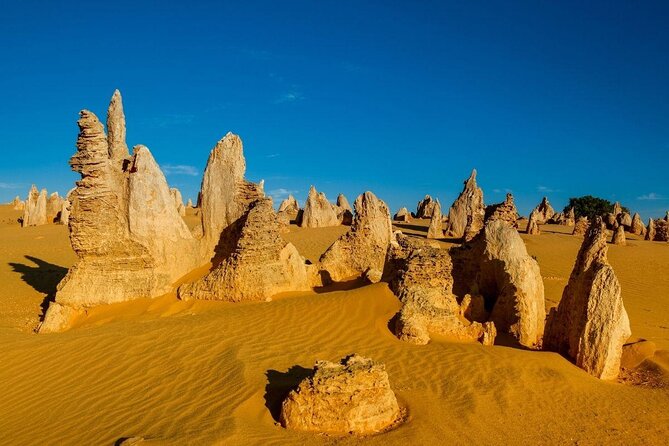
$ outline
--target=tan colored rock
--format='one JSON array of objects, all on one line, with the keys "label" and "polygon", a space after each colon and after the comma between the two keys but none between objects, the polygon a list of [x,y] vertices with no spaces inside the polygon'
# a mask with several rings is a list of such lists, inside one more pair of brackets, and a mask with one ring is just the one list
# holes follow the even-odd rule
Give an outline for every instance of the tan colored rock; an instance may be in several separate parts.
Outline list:
[{"label": "tan colored rock", "polygon": [[194,282],[184,284],[178,288],[178,297],[183,300],[199,299],[210,300],[221,300],[233,302],[266,300],[279,293],[290,291],[310,291],[315,271],[307,267],[305,260],[293,245],[284,241],[280,234],[280,225],[274,212],[271,199],[265,198],[252,203],[249,210],[225,232],[231,249],[227,256],[204,277]]},{"label": "tan colored rock", "polygon": [[521,345],[531,348],[540,347],[544,326],[545,314],[544,288],[538,263],[528,254],[524,243],[518,232],[504,221],[498,220],[489,222],[473,241],[460,248],[451,249],[451,254],[454,258],[454,276],[457,286],[456,295],[479,294],[483,295],[487,303],[486,307],[492,308],[489,320],[494,323],[498,333],[510,333]]},{"label": "tan colored rock", "polygon": [[187,202],[187,208],[192,208],[190,209],[194,208],[193,204],[192,199],[189,198]]},{"label": "tan colored rock", "polygon": [[665,242],[669,241],[669,222],[663,219],[659,219],[655,221],[655,232],[654,241],[661,241]]},{"label": "tan colored rock", "polygon": [[436,205],[436,200],[433,200],[430,195],[426,195],[424,199],[418,202],[416,214],[416,218],[431,218],[434,208]]},{"label": "tan colored rock", "polygon": [[647,227],[646,231],[645,240],[652,241],[656,240],[655,239],[656,232],[655,227],[655,221],[651,218],[649,218],[648,226]]},{"label": "tan colored rock", "polygon": [[535,208],[530,214],[526,231],[527,234],[532,235],[539,235],[540,231],[538,223],[538,218],[539,212]]},{"label": "tan colored rock", "polygon": [[121,94],[118,89],[114,91],[107,113],[108,148],[109,158],[113,164],[117,165],[129,157],[129,152],[126,140],[126,126]]},{"label": "tan colored rock", "polygon": [[337,363],[318,361],[315,366],[313,375],[304,379],[296,390],[291,391],[283,403],[280,418],[281,423],[286,429],[344,435],[352,433],[357,434],[370,434],[383,431],[399,421],[401,413],[397,400],[390,386],[389,378],[384,365],[354,354]]},{"label": "tan colored rock", "polygon": [[440,204],[438,200],[436,200],[436,203],[433,209],[431,218],[427,233],[427,239],[440,239],[444,238],[444,233],[442,219],[441,208]]},{"label": "tan colored rock", "polygon": [[353,211],[347,199],[343,194],[339,194],[336,201],[337,209],[336,208],[338,221],[342,224],[349,226],[352,224],[353,216]]},{"label": "tan colored rock", "polygon": [[618,225],[617,220],[617,216],[612,213],[606,213],[603,217],[603,222],[606,224],[607,228],[612,229],[616,227]]},{"label": "tan colored rock", "polygon": [[640,235],[641,236],[645,234],[646,229],[643,223],[639,214],[640,213],[635,213],[632,219],[632,221],[630,227],[630,232],[636,235]]},{"label": "tan colored rock", "polygon": [[35,185],[32,185],[31,189],[25,203],[24,213],[22,220],[22,227],[37,226],[47,224],[48,221],[47,216],[47,192],[45,188],[39,193]]},{"label": "tan colored rock", "polygon": [[615,229],[613,234],[611,243],[617,245],[626,245],[626,240],[625,235],[624,226],[620,225]]},{"label": "tan colored rock", "polygon": [[566,214],[563,224],[564,225],[572,227],[575,225],[575,212],[573,207],[570,207]]},{"label": "tan colored rock", "polygon": [[[82,175],[70,197],[72,201],[69,225],[72,246],[79,259],[58,286],[54,304],[50,305],[39,332],[44,332],[65,329],[72,315],[92,306],[147,297],[154,297],[170,292],[174,281],[201,264],[197,243],[176,210],[165,178],[148,149],[143,146],[135,146],[132,158],[126,160],[119,155],[123,144],[117,139],[110,145],[101,123],[93,113],[85,110],[80,113],[77,152],[70,161],[71,168]],[[123,114],[119,95],[115,94],[110,107],[110,116],[117,117]],[[107,125],[121,130],[112,122]]]},{"label": "tan colored rock", "polygon": [[176,188],[170,188],[170,194],[174,202],[175,207],[180,216],[182,216],[182,217],[186,215],[186,208],[183,203],[183,200],[181,192]]},{"label": "tan colored rock", "polygon": [[203,255],[212,257],[222,232],[226,228],[238,219],[247,211],[250,204],[260,198],[264,198],[264,192],[261,184],[256,184],[245,180],[244,176],[246,168],[242,141],[239,136],[230,132],[216,144],[210,153],[204,174],[200,193],[201,199],[199,203],[203,234],[202,245]]},{"label": "tan colored rock", "polygon": [[410,222],[411,220],[411,214],[406,207],[402,207],[393,217],[394,222],[395,221],[402,222]]},{"label": "tan colored rock", "polygon": [[471,311],[471,297],[460,306],[452,292],[453,282],[451,260],[447,250],[433,247],[413,241],[399,232],[389,255],[389,268],[392,272],[391,288],[403,304],[402,308],[395,318],[395,334],[402,341],[422,345],[429,343],[431,333],[445,336],[458,341],[480,342],[486,345],[493,345],[496,332],[493,322],[478,323],[466,319],[465,314]]},{"label": "tan colored rock", "polygon": [[290,193],[289,196],[280,203],[278,210],[278,212],[287,212],[288,214],[292,214],[296,215],[300,209],[297,200]]},{"label": "tan colored rock", "polygon": [[580,236],[584,236],[586,233],[589,226],[589,222],[587,217],[586,216],[582,216],[577,219],[575,223],[574,228],[572,235]]},{"label": "tan colored rock", "polygon": [[62,209],[64,200],[63,198],[59,196],[58,192],[53,192],[49,197],[47,201],[47,222],[50,223],[57,222],[59,219],[59,214]]},{"label": "tan colored rock", "polygon": [[69,220],[71,205],[69,201],[65,199],[62,203],[61,209],[58,215],[57,219],[57,223],[63,225],[67,225],[69,224]]},{"label": "tan colored rock", "polygon": [[464,183],[464,188],[449,210],[449,219],[447,228],[447,232],[450,236],[457,237],[464,237],[466,232],[473,233],[478,233],[483,227],[484,222],[485,208],[483,200],[483,193],[476,183],[476,170],[474,169],[469,177]]},{"label": "tan colored rock", "polygon": [[543,197],[541,202],[535,209],[537,212],[537,224],[546,224],[555,214],[555,212],[548,200],[547,197]]},{"label": "tan colored rock", "polygon": [[24,201],[21,200],[19,196],[16,196],[12,202],[10,203],[12,206],[14,211],[15,210],[22,211],[25,209],[25,205]]},{"label": "tan colored rock", "polygon": [[628,317],[623,304],[620,285],[614,272],[607,260],[606,230],[601,218],[597,217],[590,226],[577,256],[576,261],[567,285],[557,308],[552,308],[548,316],[544,340],[544,349],[557,352],[574,361],[576,365],[592,375],[602,379],[613,379],[618,376],[623,346],[631,333]]},{"label": "tan colored rock", "polygon": [[614,204],[614,207],[612,212],[614,216],[617,220],[617,218],[622,212],[622,208],[619,202],[616,201]]},{"label": "tan colored rock", "polygon": [[628,212],[621,212],[623,213],[619,214],[617,220],[618,224],[624,226],[626,230],[630,229],[632,224],[632,218]]},{"label": "tan colored rock", "polygon": [[491,205],[485,208],[485,213],[484,222],[495,220],[501,220],[506,222],[515,228],[517,228],[518,213],[514,201],[512,193],[507,193],[506,196],[505,201],[501,203]]},{"label": "tan colored rock", "polygon": [[391,238],[392,230],[389,212],[386,204],[369,191],[358,196],[354,204],[355,216],[350,230],[333,243],[319,259],[319,269],[326,282],[333,281],[338,282],[362,276],[369,268],[383,271],[387,252]]},{"label": "tan colored rock", "polygon": [[311,186],[302,214],[300,226],[303,227],[315,228],[333,226],[338,226],[340,222],[337,216],[336,208],[328,200],[324,193],[318,193],[313,185]]}]

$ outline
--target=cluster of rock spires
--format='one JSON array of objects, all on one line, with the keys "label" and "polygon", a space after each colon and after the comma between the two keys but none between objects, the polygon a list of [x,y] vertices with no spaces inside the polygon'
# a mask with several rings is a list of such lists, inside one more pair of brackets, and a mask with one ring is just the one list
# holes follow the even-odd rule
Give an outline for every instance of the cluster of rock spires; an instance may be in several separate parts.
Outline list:
[{"label": "cluster of rock spires", "polygon": [[33,184],[25,202],[20,200],[18,196],[13,200],[12,204],[14,210],[24,210],[21,220],[22,227],[37,226],[53,223],[67,225],[69,221],[70,206],[69,197],[65,198],[59,196],[58,192],[54,192],[50,196],[45,188],[40,191]]}]

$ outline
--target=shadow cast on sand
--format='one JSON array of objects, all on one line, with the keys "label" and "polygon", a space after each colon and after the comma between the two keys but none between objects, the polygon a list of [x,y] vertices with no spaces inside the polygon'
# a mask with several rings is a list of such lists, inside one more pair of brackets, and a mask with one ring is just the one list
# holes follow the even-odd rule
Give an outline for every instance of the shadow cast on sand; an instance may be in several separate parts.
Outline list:
[{"label": "shadow cast on sand", "polygon": [[336,282],[332,281],[327,271],[320,271],[321,279],[325,285],[318,287],[313,288],[313,291],[318,294],[327,293],[337,291],[348,291],[363,287],[364,286],[370,283],[363,278],[356,278],[351,280]]},{"label": "shadow cast on sand", "polygon": [[9,264],[15,272],[20,273],[23,281],[39,292],[46,295],[41,305],[41,316],[43,316],[50,302],[54,299],[58,283],[64,278],[69,269],[45,261],[38,258],[26,255],[25,258],[37,266],[32,266],[28,264],[10,262]]},{"label": "shadow cast on sand", "polygon": [[302,380],[313,374],[313,370],[296,365],[292,367],[285,372],[280,372],[276,370],[270,370],[266,371],[267,381],[264,398],[265,400],[265,405],[268,409],[273,419],[278,423],[280,419],[281,404],[291,390],[295,389]]}]

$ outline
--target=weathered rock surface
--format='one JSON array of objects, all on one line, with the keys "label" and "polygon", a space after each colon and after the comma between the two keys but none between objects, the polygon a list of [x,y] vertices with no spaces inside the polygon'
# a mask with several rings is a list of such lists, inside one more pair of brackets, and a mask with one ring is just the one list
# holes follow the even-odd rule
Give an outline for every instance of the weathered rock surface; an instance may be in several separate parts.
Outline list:
[{"label": "weathered rock surface", "polygon": [[618,376],[623,345],[631,334],[628,317],[623,304],[620,285],[614,272],[607,260],[607,241],[606,230],[601,218],[597,217],[592,223],[584,239],[567,285],[557,308],[552,308],[548,316],[544,340],[544,349],[557,352],[574,361],[577,366],[594,376],[603,379],[613,379]]},{"label": "weathered rock surface", "polygon": [[440,203],[436,199],[435,205],[433,209],[431,218],[427,233],[427,239],[442,239],[444,236],[443,223]]},{"label": "weathered rock surface", "polygon": [[386,257],[392,233],[392,227],[388,208],[384,202],[368,191],[358,196],[354,204],[355,216],[350,230],[331,245],[321,257],[319,263],[319,269],[324,277],[324,282],[333,281],[337,282],[354,278],[360,277],[369,269],[383,271]]},{"label": "weathered rock surface", "polygon": [[502,220],[488,222],[484,229],[469,243],[459,248],[450,249],[454,262],[454,276],[457,295],[482,294],[486,303],[486,307],[492,309],[489,320],[494,322],[498,333],[509,333],[522,345],[531,348],[539,348],[544,328],[545,314],[544,288],[538,263],[527,252],[524,242],[516,230]]},{"label": "weathered rock surface", "polygon": [[624,226],[626,230],[630,229],[632,225],[632,216],[627,212],[622,212],[622,213],[618,215],[617,220],[619,224],[620,225]]},{"label": "weathered rock surface", "polygon": [[555,212],[548,200],[547,197],[543,197],[541,202],[535,209],[537,212],[537,224],[545,224],[554,216]]},{"label": "weathered rock surface", "polygon": [[568,211],[566,212],[565,219],[563,223],[563,225],[569,226],[572,227],[575,225],[575,212],[573,207],[570,207]]},{"label": "weathered rock surface", "polygon": [[655,221],[651,218],[649,218],[648,226],[647,227],[646,231],[645,240],[652,241],[654,241],[656,236]]},{"label": "weathered rock surface", "polygon": [[318,193],[313,185],[311,187],[302,214],[300,225],[302,227],[315,228],[332,226],[336,226],[340,224],[335,206],[330,203],[324,193]]},{"label": "weathered rock surface", "polygon": [[314,374],[301,382],[296,390],[291,391],[283,403],[280,418],[281,424],[288,429],[335,434],[371,434],[385,430],[399,420],[401,412],[396,398],[390,386],[388,375],[384,365],[354,354],[337,363],[318,361],[314,368]]},{"label": "weathered rock surface", "polygon": [[24,201],[21,200],[19,196],[16,196],[12,202],[9,204],[12,206],[13,210],[16,210],[21,211],[25,209],[25,205]]},{"label": "weathered rock surface", "polygon": [[575,223],[574,228],[572,235],[580,236],[584,236],[586,233],[589,226],[589,222],[587,217],[583,216],[582,216],[577,219]]},{"label": "weathered rock surface", "polygon": [[79,259],[58,286],[55,301],[47,310],[40,332],[66,329],[72,315],[85,308],[100,304],[111,303],[146,297],[155,297],[171,291],[172,285],[178,278],[199,265],[197,243],[176,210],[165,178],[148,149],[143,146],[135,146],[132,158],[125,152],[125,142],[119,139],[124,132],[119,123],[123,114],[119,94],[114,93],[108,115],[108,127],[116,132],[108,139],[100,122],[94,114],[85,110],[80,113],[77,152],[70,161],[71,168],[82,175],[76,188],[70,195],[72,201],[69,225],[71,244]]},{"label": "weathered rock surface", "polygon": [[60,218],[59,214],[60,214],[65,200],[59,196],[58,192],[53,192],[49,197],[47,201],[47,222],[50,223],[58,222]]},{"label": "weathered rock surface", "polygon": [[614,230],[611,243],[617,245],[626,245],[626,239],[625,235],[624,226],[620,225]]},{"label": "weathered rock surface", "polygon": [[299,210],[299,205],[296,199],[290,193],[289,196],[280,203],[278,210],[278,212],[286,212],[290,214],[297,214]]},{"label": "weathered rock surface", "polygon": [[666,242],[669,241],[669,222],[663,219],[659,219],[655,221],[655,235],[653,240]]},{"label": "weathered rock surface", "polygon": [[390,284],[391,288],[403,304],[402,308],[395,318],[395,334],[401,340],[415,344],[422,345],[429,343],[431,333],[443,335],[458,341],[477,341],[487,345],[493,345],[496,332],[493,322],[472,322],[465,317],[466,310],[470,307],[471,297],[459,305],[452,291],[453,281],[451,260],[447,250],[433,247],[409,238],[398,232],[389,253],[389,270],[392,277]]},{"label": "weathered rock surface", "polygon": [[402,222],[410,222],[411,220],[411,214],[406,207],[402,207],[393,217],[394,222],[395,221]]},{"label": "weathered rock surface", "polygon": [[174,202],[174,205],[178,212],[180,216],[185,216],[186,214],[186,208],[183,203],[183,200],[181,192],[176,188],[170,188],[170,194]]},{"label": "weathered rock surface", "polygon": [[223,230],[242,216],[248,209],[251,202],[264,197],[263,185],[245,181],[244,176],[246,168],[242,141],[238,136],[230,132],[216,144],[210,153],[203,178],[198,206],[201,210],[202,232],[203,230],[202,249],[205,256],[213,256]]},{"label": "weathered rock surface", "polygon": [[68,200],[64,200],[62,204],[61,209],[58,215],[57,223],[63,225],[68,225],[69,223],[69,218],[70,214],[71,204]]},{"label": "weathered rock surface", "polygon": [[192,199],[189,198],[187,202],[187,207],[192,209],[193,208],[194,208],[193,204]]},{"label": "weathered rock surface", "polygon": [[339,194],[336,201],[337,209],[337,216],[338,220],[341,224],[349,226],[352,224],[353,216],[353,210],[345,196],[343,194]]},{"label": "weathered rock surface", "polygon": [[612,212],[614,216],[615,217],[617,218],[623,211],[622,212],[622,207],[619,202],[616,201],[614,204],[613,210]]},{"label": "weathered rock surface", "polygon": [[430,195],[426,195],[424,199],[418,202],[416,214],[416,218],[431,218],[434,208],[436,204],[436,200],[433,200]]},{"label": "weathered rock surface", "polygon": [[469,177],[464,183],[464,188],[449,210],[449,219],[447,229],[448,235],[455,237],[463,237],[466,232],[473,233],[478,233],[483,227],[484,222],[485,208],[483,200],[483,193],[476,183],[476,170],[474,169]]},{"label": "weathered rock surface", "polygon": [[552,224],[565,225],[566,220],[567,216],[564,212],[556,212],[547,222],[548,224]]},{"label": "weathered rock surface", "polygon": [[632,219],[632,221],[629,229],[631,233],[641,236],[645,234],[646,229],[639,214],[640,213],[635,213]]},{"label": "weathered rock surface", "polygon": [[536,235],[540,234],[540,230],[538,224],[538,216],[539,212],[535,208],[530,214],[526,231],[526,233],[532,235]]},{"label": "weathered rock surface", "polygon": [[506,222],[515,228],[517,228],[518,213],[514,201],[512,193],[507,193],[506,196],[505,201],[501,203],[491,205],[485,208],[485,213],[484,222],[496,220],[501,220]]},{"label": "weathered rock surface", "polygon": [[47,192],[45,188],[39,193],[36,187],[37,186],[33,185],[25,202],[24,212],[22,220],[22,227],[37,226],[47,224],[48,220],[47,215]]},{"label": "weathered rock surface", "polygon": [[229,253],[204,277],[194,282],[184,284],[178,288],[178,297],[183,300],[199,299],[210,300],[221,300],[234,302],[266,300],[281,292],[310,290],[315,272],[307,266],[305,260],[298,252],[294,245],[283,240],[280,234],[280,225],[274,212],[271,199],[265,198],[252,203],[249,210],[223,234],[231,248]]}]

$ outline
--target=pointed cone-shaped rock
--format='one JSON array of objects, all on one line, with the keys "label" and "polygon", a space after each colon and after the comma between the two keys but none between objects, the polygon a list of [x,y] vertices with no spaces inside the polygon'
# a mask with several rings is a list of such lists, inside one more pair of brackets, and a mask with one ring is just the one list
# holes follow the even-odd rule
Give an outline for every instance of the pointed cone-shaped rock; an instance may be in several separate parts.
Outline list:
[{"label": "pointed cone-shaped rock", "polygon": [[393,220],[396,221],[403,222],[407,222],[411,221],[411,215],[407,208],[403,207],[393,216]]},{"label": "pointed cone-shaped rock", "polygon": [[319,268],[326,282],[331,280],[337,282],[359,277],[369,270],[382,272],[392,233],[392,229],[388,207],[370,191],[358,196],[354,204],[355,216],[350,230],[331,245],[321,258],[319,262]]},{"label": "pointed cone-shaped rock", "polygon": [[18,197],[17,195],[11,203],[13,210],[16,210],[21,211],[25,209],[25,205],[24,201],[21,200],[19,196]]},{"label": "pointed cone-shaped rock", "polygon": [[182,285],[178,291],[179,298],[183,300],[199,299],[210,300],[222,300],[234,302],[266,300],[281,292],[310,290],[316,274],[307,265],[304,259],[293,245],[283,240],[280,234],[280,225],[273,209],[271,199],[263,198],[251,204],[249,210],[237,221],[227,229],[224,235],[230,238],[231,250],[226,257],[205,276],[195,282]]},{"label": "pointed cone-shaped rock", "polygon": [[447,232],[454,237],[460,237],[464,236],[468,225],[470,233],[478,233],[483,226],[484,221],[485,209],[482,190],[476,185],[476,170],[474,169],[469,177],[464,183],[464,188],[449,210],[449,218]]},{"label": "pointed cone-shaped rock", "polygon": [[283,402],[280,417],[281,424],[288,429],[341,435],[356,434],[371,434],[380,432],[397,422],[401,414],[397,400],[390,386],[389,378],[384,365],[354,354],[337,363],[318,361],[314,368],[313,374],[302,381],[297,389],[291,391]]},{"label": "pointed cone-shaped rock", "polygon": [[107,115],[108,146],[109,158],[112,162],[117,163],[121,162],[129,156],[126,140],[126,126],[121,94],[119,90],[115,90],[110,102]]},{"label": "pointed cone-shaped rock", "polygon": [[426,195],[424,199],[418,202],[416,214],[416,218],[431,218],[436,204],[436,200],[432,199],[431,195]]},{"label": "pointed cone-shaped rock", "polygon": [[544,341],[544,349],[557,352],[574,361],[577,366],[594,376],[603,379],[613,379],[618,376],[623,345],[631,334],[628,316],[623,305],[620,285],[614,272],[607,260],[607,241],[606,230],[601,218],[597,217],[590,226],[577,256],[576,261],[567,285],[557,308],[552,308],[548,316]]},{"label": "pointed cone-shaped rock", "polygon": [[621,224],[614,230],[611,243],[617,245],[626,245],[626,240],[624,228]]},{"label": "pointed cone-shaped rock", "polygon": [[492,205],[485,208],[485,216],[484,221],[486,222],[494,220],[502,220],[508,223],[513,227],[517,227],[518,212],[515,205],[513,196],[511,193],[507,193],[504,202]]},{"label": "pointed cone-shaped rock", "polygon": [[645,240],[652,241],[654,241],[656,233],[655,226],[655,221],[651,218],[649,218],[648,226],[647,227],[646,231]]},{"label": "pointed cone-shaped rock", "polygon": [[612,213],[617,218],[619,214],[623,213],[622,212],[622,208],[619,202],[615,202],[614,205]]},{"label": "pointed cone-shaped rock", "polygon": [[176,208],[178,212],[182,217],[186,215],[186,208],[183,203],[183,200],[181,192],[176,188],[170,188],[170,193],[172,198],[174,202],[175,208]]},{"label": "pointed cone-shaped rock", "polygon": [[573,233],[571,234],[578,236],[584,236],[586,233],[589,226],[589,222],[587,217],[583,216],[582,216],[577,219],[575,223]]},{"label": "pointed cone-shaped rock", "polygon": [[299,210],[299,205],[296,199],[291,195],[290,195],[281,202],[279,207],[278,212],[285,212],[297,214]]},{"label": "pointed cone-shaped rock", "polygon": [[47,223],[47,192],[44,188],[40,193],[34,184],[32,186],[25,203],[24,212],[22,220],[22,227],[43,225]]},{"label": "pointed cone-shaped rock", "polygon": [[202,247],[204,256],[212,256],[221,236],[223,230],[243,215],[248,209],[251,202],[264,197],[264,193],[260,185],[246,181],[244,177],[246,167],[242,142],[239,136],[229,132],[225,137],[221,139],[211,151],[204,174],[201,189],[201,201],[197,204],[201,209],[201,214],[203,233]]},{"label": "pointed cone-shaped rock", "polygon": [[630,228],[630,232],[636,235],[644,235],[646,229],[639,214],[640,213],[635,213],[632,219],[631,227]]},{"label": "pointed cone-shaped rock", "polygon": [[440,239],[444,237],[444,233],[443,229],[441,208],[440,204],[438,200],[436,200],[436,203],[433,209],[431,218],[427,233],[427,239]]},{"label": "pointed cone-shaped rock", "polygon": [[338,218],[335,206],[330,203],[324,193],[318,193],[314,186],[311,186],[304,208],[300,225],[302,227],[315,228],[333,226],[337,226],[341,223]]},{"label": "pointed cone-shaped rock", "polygon": [[572,227],[575,225],[575,212],[573,207],[570,207],[566,214],[565,219],[563,223],[564,225]]},{"label": "pointed cone-shaped rock", "polygon": [[531,213],[529,217],[526,233],[532,235],[536,235],[540,234],[540,231],[538,223],[538,217],[539,213],[536,209],[531,212]]},{"label": "pointed cone-shaped rock", "polygon": [[541,202],[535,209],[537,212],[537,224],[545,224],[555,215],[555,211],[548,201],[547,197],[543,197]]},{"label": "pointed cone-shaped rock", "polygon": [[353,215],[353,211],[347,199],[343,194],[339,194],[337,198],[336,204],[336,208],[337,218],[340,224],[350,226],[352,223]]}]

